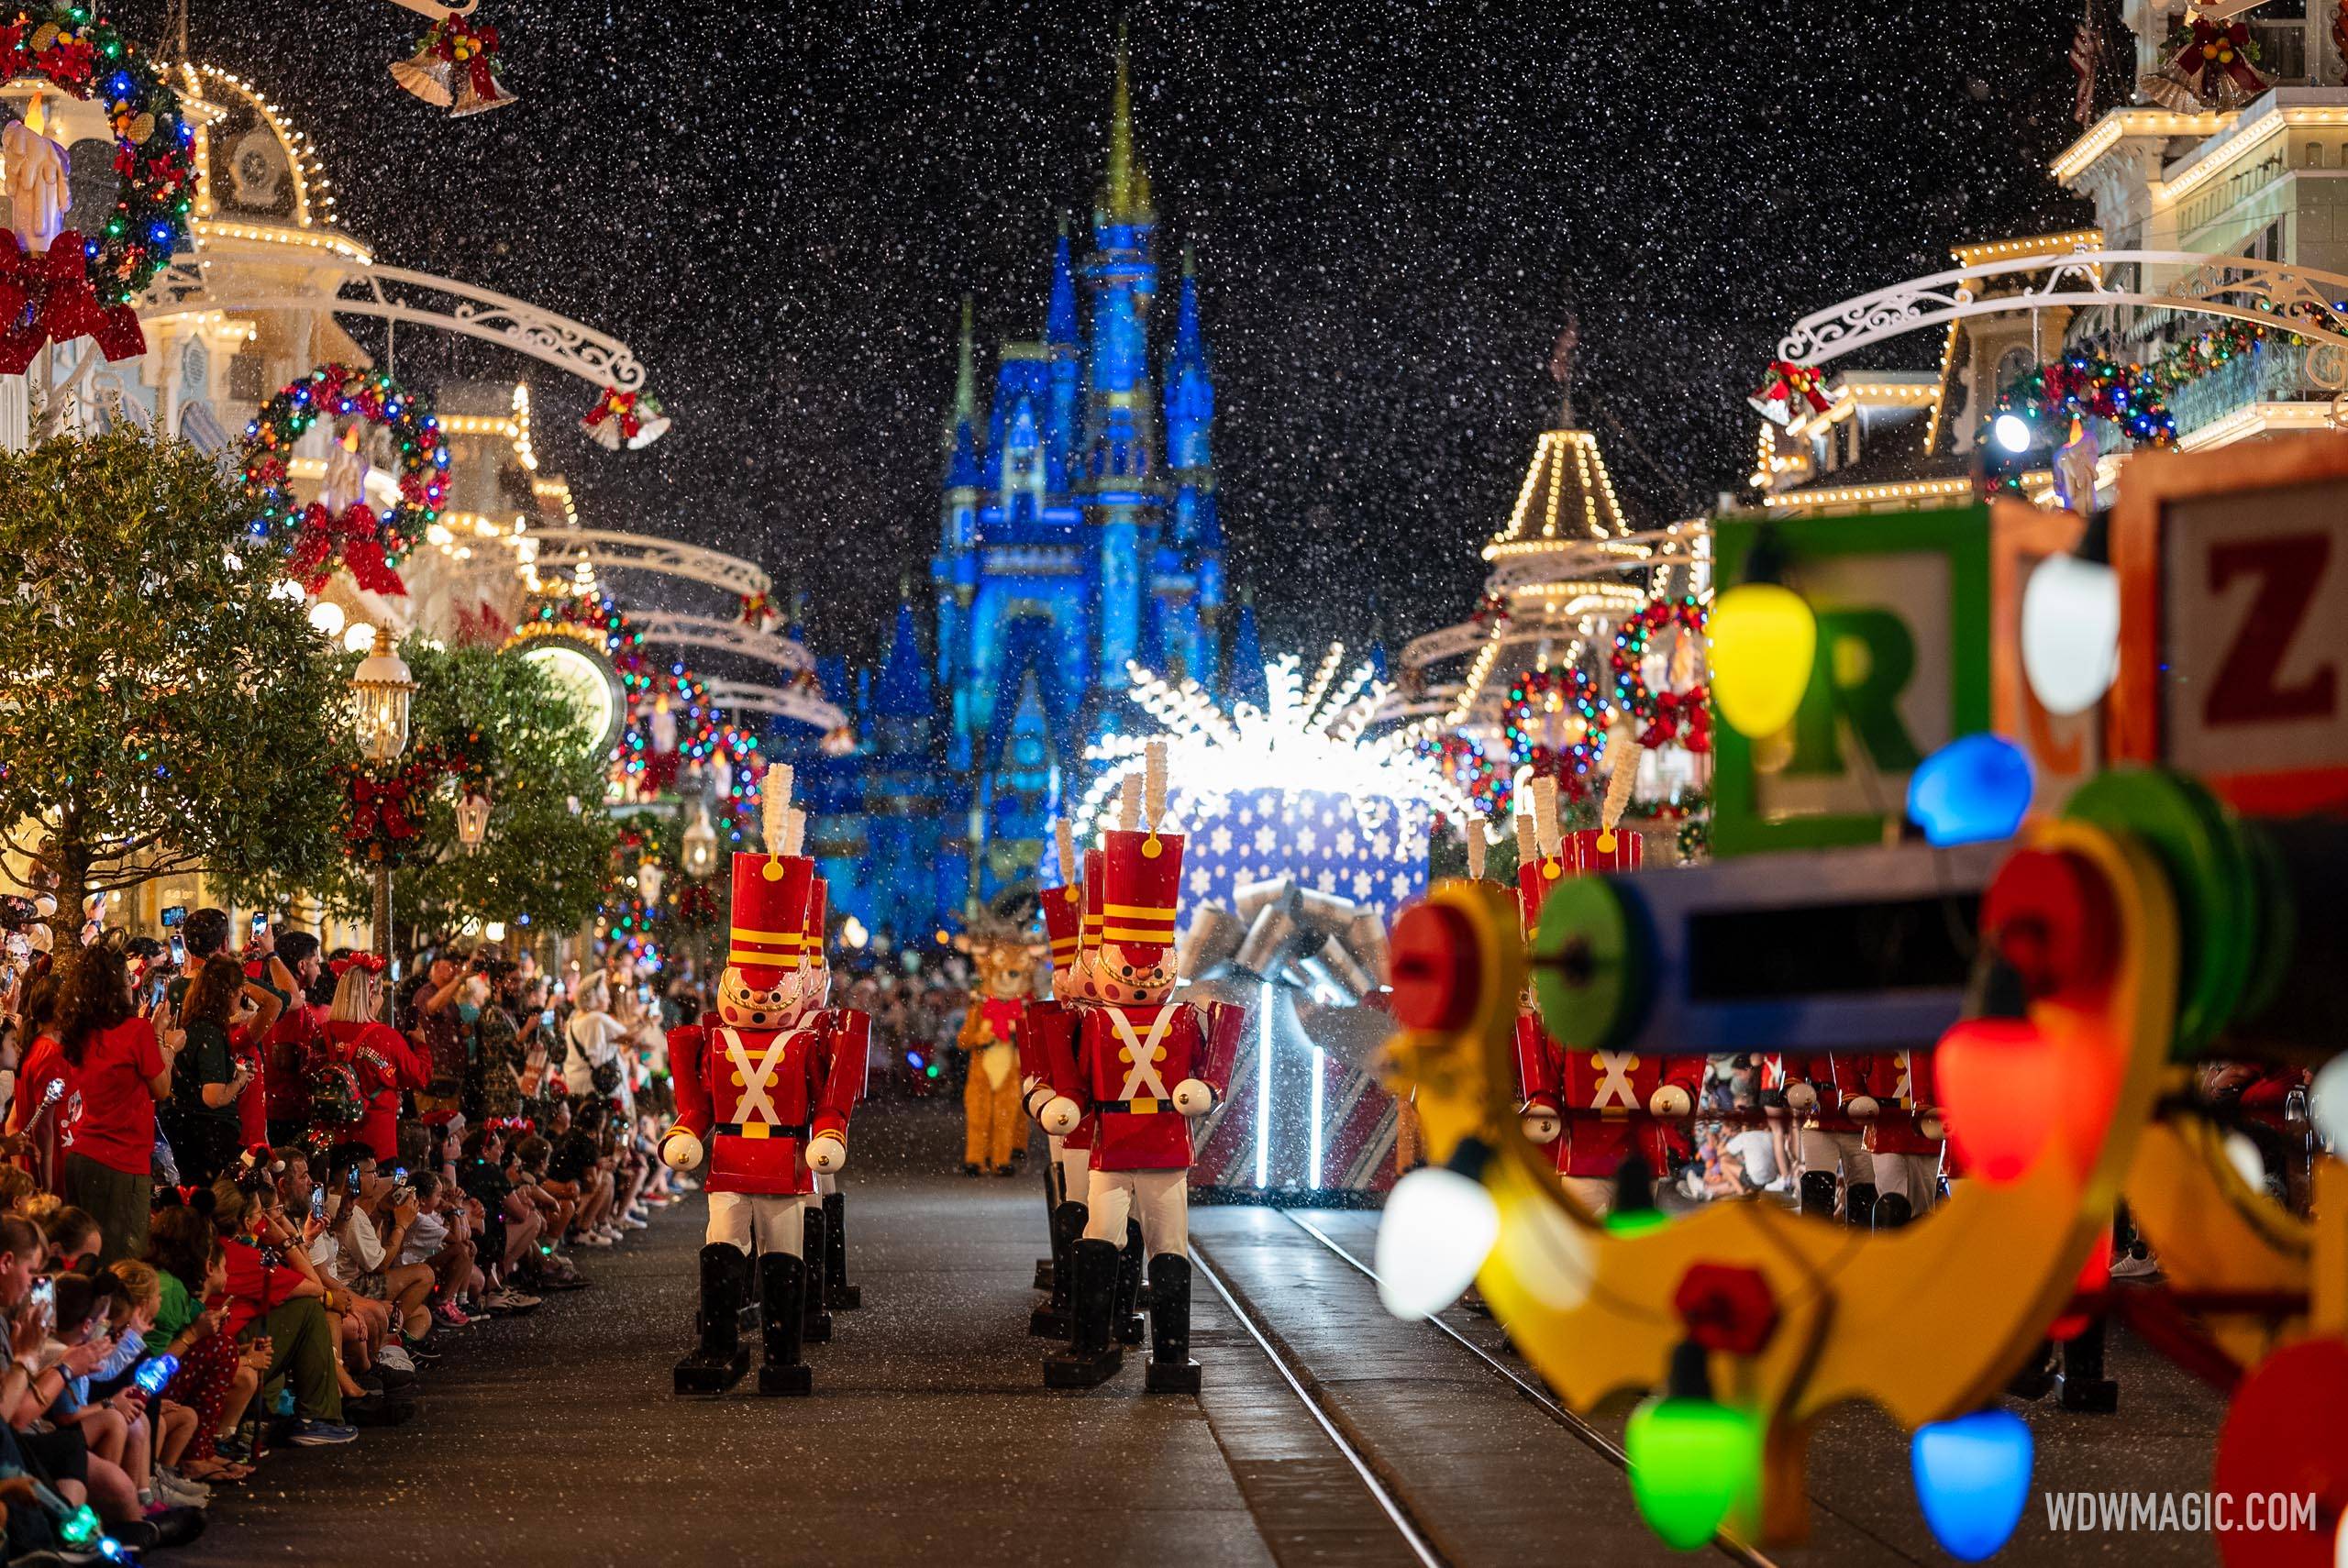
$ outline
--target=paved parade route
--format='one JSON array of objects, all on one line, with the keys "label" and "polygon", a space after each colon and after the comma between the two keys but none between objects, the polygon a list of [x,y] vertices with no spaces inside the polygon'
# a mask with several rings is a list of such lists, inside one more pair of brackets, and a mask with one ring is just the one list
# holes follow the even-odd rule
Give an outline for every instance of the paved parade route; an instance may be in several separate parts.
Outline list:
[{"label": "paved parade route", "polygon": [[[809,1400],[762,1400],[742,1387],[718,1402],[678,1401],[669,1391],[670,1366],[688,1343],[699,1202],[666,1213],[626,1248],[583,1260],[594,1287],[455,1337],[415,1424],[341,1450],[282,1451],[256,1486],[221,1499],[213,1540],[166,1560],[187,1564],[1134,1564],[1557,1565],[1661,1563],[1677,1560],[1640,1526],[1616,1463],[1620,1415],[1585,1425],[1558,1419],[1490,1321],[1455,1309],[1443,1330],[1388,1319],[1360,1267],[1373,1256],[1374,1214],[1196,1209],[1195,1353],[1207,1369],[1201,1399],[1144,1397],[1137,1355],[1114,1384],[1088,1395],[1047,1392],[1024,1323],[1043,1218],[1032,1183],[944,1176],[956,1118],[943,1107],[870,1108],[861,1121],[850,1211],[851,1274],[869,1305],[837,1316],[834,1342],[810,1351],[818,1390]],[[2032,1408],[2045,1486],[2198,1486],[2219,1402],[2123,1344],[2124,1414],[2103,1419]],[[1828,1424],[1812,1453],[1813,1542],[1803,1548],[1729,1556],[1750,1564],[1889,1566],[1945,1561],[1927,1541],[1908,1485],[1905,1443],[1882,1417],[1857,1409]],[[2028,1565],[2099,1562],[2117,1537],[2048,1536],[2034,1507],[2007,1559]],[[2132,1562],[2207,1562],[2206,1537],[2143,1535],[2126,1540]]]}]

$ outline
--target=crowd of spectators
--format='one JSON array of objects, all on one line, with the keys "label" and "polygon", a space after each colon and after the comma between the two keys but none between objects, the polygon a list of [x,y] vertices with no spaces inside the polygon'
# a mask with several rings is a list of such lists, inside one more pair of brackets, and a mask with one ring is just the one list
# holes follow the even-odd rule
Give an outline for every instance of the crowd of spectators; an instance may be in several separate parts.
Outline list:
[{"label": "crowd of spectators", "polygon": [[316,935],[254,923],[240,944],[226,911],[188,912],[171,944],[107,929],[74,949],[70,966],[17,939],[0,973],[0,1091],[7,1104],[0,1168],[0,1309],[12,1356],[0,1372],[0,1518],[8,1564],[98,1561],[115,1546],[153,1551],[194,1539],[218,1491],[249,1484],[276,1448],[338,1446],[413,1418],[450,1339],[585,1286],[573,1254],[615,1246],[692,1186],[661,1165],[653,1143],[670,1110],[663,1029],[695,1014],[690,990],[656,999],[648,977],[615,955],[604,971],[558,977],[490,945],[437,944],[415,956],[396,987],[373,954],[323,951]]}]

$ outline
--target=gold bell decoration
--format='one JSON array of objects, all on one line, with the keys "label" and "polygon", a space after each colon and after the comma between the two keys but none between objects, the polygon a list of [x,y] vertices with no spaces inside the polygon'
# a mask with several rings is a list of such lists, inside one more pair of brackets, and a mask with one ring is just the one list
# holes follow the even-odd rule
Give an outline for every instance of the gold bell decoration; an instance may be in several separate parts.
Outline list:
[{"label": "gold bell decoration", "polygon": [[451,61],[437,52],[436,46],[436,33],[427,35],[412,57],[393,61],[388,69],[398,85],[419,99],[437,107],[449,107],[454,101]]}]

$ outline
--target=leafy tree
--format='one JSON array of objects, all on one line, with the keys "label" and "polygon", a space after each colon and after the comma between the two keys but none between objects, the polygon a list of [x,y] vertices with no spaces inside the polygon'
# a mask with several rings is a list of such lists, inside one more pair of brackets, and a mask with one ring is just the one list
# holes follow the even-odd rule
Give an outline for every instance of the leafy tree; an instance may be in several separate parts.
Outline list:
[{"label": "leafy tree", "polygon": [[[510,654],[474,646],[443,647],[413,636],[399,650],[418,687],[412,701],[409,757],[449,757],[492,801],[488,830],[477,854],[465,854],[457,829],[458,778],[446,778],[422,801],[417,834],[394,872],[394,913],[401,926],[426,932],[451,932],[471,920],[504,922],[517,933],[573,931],[597,910],[618,829],[603,806],[606,757],[581,728],[570,700],[539,666]],[[371,913],[371,865],[348,856],[301,888],[342,915],[363,920]],[[274,878],[251,890],[276,897],[296,885]]]},{"label": "leafy tree", "polygon": [[328,871],[337,859],[334,764],[347,753],[348,661],[308,625],[301,593],[285,582],[278,551],[252,538],[239,491],[213,461],[187,444],[126,428],[92,439],[63,437],[20,453],[0,452],[0,839],[20,854],[41,853],[59,878],[60,954],[69,954],[83,893],[126,888],[159,875],[197,872],[231,880],[264,876],[297,883]]}]

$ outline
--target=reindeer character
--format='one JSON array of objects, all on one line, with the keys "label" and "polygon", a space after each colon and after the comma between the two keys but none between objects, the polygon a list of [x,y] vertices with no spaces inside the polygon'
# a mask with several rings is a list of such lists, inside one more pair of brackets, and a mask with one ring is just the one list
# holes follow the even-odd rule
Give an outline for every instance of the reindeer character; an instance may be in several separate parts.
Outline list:
[{"label": "reindeer character", "polygon": [[973,999],[957,1035],[957,1046],[969,1056],[963,1104],[966,1117],[964,1175],[1012,1176],[1025,1150],[1021,1121],[1022,1103],[1018,1043],[1027,1025],[1027,1008],[1036,989],[1039,966],[1049,949],[1002,920],[989,920],[955,937],[954,946],[971,959]]}]

